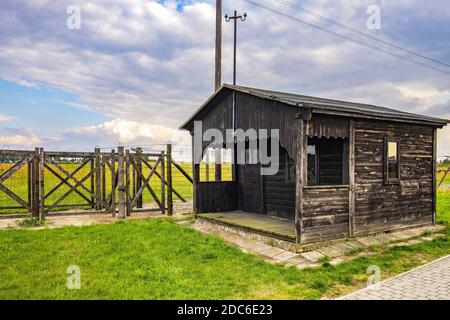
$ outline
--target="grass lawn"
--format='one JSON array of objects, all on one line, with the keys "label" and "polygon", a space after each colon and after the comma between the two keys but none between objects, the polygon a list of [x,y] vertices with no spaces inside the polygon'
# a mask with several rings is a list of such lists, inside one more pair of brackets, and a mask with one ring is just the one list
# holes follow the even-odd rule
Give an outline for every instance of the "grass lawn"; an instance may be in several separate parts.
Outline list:
[{"label": "grass lawn", "polygon": [[[367,266],[378,265],[383,279],[450,253],[450,192],[441,191],[438,195],[439,221],[447,224],[446,237],[417,245],[387,249],[371,247],[372,255],[360,257],[335,267],[325,263],[322,267],[300,270],[269,264],[258,258],[244,253],[215,237],[206,236],[168,220],[126,221],[108,225],[96,225],[82,228],[70,227],[37,231],[29,230],[0,230],[0,299],[254,299],[318,299],[322,297],[333,297],[364,286],[367,278]],[[78,265],[81,269],[81,290],[68,290],[65,285],[68,265]]]}]

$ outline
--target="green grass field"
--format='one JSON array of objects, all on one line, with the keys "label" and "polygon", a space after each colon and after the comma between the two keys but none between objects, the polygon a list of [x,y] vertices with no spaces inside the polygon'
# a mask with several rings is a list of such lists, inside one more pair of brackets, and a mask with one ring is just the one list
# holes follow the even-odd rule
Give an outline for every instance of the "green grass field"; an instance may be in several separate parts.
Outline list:
[{"label": "green grass field", "polygon": [[[246,254],[215,237],[207,236],[168,220],[126,221],[108,225],[96,225],[82,228],[70,227],[37,231],[27,230],[0,230],[0,299],[316,299],[337,296],[363,286],[367,278],[366,269],[374,264],[380,267],[382,278],[386,278],[450,253],[450,191],[440,191],[438,195],[438,220],[446,225],[446,236],[433,241],[406,247],[385,248],[375,247],[368,249],[371,255],[359,257],[346,263],[335,266],[325,263],[322,267],[300,270],[269,264],[254,256]],[[81,271],[81,290],[68,290],[65,285],[68,265],[78,265]]]},{"label": "green grass field", "polygon": [[[28,174],[26,165],[4,182],[5,186],[18,195],[27,202],[28,196]],[[181,173],[178,169],[173,166],[172,170],[173,174],[173,185],[176,191],[178,192],[186,199],[192,198],[192,185]],[[45,171],[45,192],[48,193],[62,181],[47,169]],[[51,196],[46,199],[46,205],[51,205],[66,193],[70,188],[66,185],[61,185]],[[60,203],[62,205],[83,204],[87,204],[87,201],[73,191],[67,198]],[[0,190],[0,207],[17,206],[17,202]],[[151,186],[159,198],[161,193],[161,180],[154,175],[150,181]],[[231,165],[225,163],[222,168],[223,180],[231,180]],[[90,172],[89,163],[75,175],[76,180],[80,180]],[[111,189],[111,172],[107,168],[106,173],[106,192],[108,196]],[[78,168],[79,164],[71,163],[60,164],[66,171],[71,172]],[[25,213],[26,209],[0,209],[0,214],[5,213]],[[154,201],[147,189],[144,189],[143,198],[144,203]],[[206,181],[206,167],[203,163],[200,169],[200,174],[201,181]],[[188,173],[192,173],[192,167],[190,163],[181,163],[182,168]],[[13,164],[0,164],[0,175],[11,167]],[[209,176],[212,181],[215,175],[215,171],[214,165],[209,165]],[[83,184],[86,189],[91,190],[91,180],[87,179]],[[89,193],[81,187],[77,189],[90,200]],[[144,165],[144,175],[147,177],[150,173],[150,169]],[[65,179],[66,175],[62,174],[56,167],[51,165],[51,167]],[[75,184],[75,181],[70,181],[71,185]],[[175,195],[173,199],[178,199]],[[156,172],[160,173],[159,168]]]}]

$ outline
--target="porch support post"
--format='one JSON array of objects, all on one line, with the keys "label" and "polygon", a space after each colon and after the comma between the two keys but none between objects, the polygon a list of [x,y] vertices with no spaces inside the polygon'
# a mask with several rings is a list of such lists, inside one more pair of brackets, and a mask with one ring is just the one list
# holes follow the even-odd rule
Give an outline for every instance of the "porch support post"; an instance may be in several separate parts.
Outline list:
[{"label": "porch support post", "polygon": [[222,151],[220,148],[216,147],[215,152],[215,181],[218,182],[222,181]]},{"label": "porch support post", "polygon": [[297,140],[296,171],[296,196],[295,217],[296,239],[299,244],[303,242],[302,240],[303,236],[303,197],[304,177],[305,173],[304,166],[304,155],[306,150],[305,141],[307,137],[305,133],[305,121],[301,117],[298,122],[297,136]]},{"label": "porch support post", "polygon": [[437,189],[436,182],[437,184],[436,178],[436,174],[437,166],[436,161],[437,163],[437,128],[435,128],[433,134],[433,149],[432,170],[432,191],[433,195],[432,204],[432,220],[433,224],[436,224],[436,195]]},{"label": "porch support post", "polygon": [[356,193],[355,184],[355,133],[354,120],[350,118],[349,123],[349,167],[348,165],[349,171],[349,232],[349,237],[355,237],[355,191]]},{"label": "porch support post", "polygon": [[196,163],[195,146],[194,147],[195,141],[195,137],[193,132],[191,132],[192,140],[192,177],[193,183],[192,181],[193,189],[193,208],[194,214],[198,214],[197,197],[196,193],[197,189],[197,184],[199,181],[199,173],[200,165]]},{"label": "porch support post", "polygon": [[205,165],[205,178],[206,182],[209,182],[210,180],[210,164],[209,166],[210,159],[209,154],[209,149],[206,150]]}]

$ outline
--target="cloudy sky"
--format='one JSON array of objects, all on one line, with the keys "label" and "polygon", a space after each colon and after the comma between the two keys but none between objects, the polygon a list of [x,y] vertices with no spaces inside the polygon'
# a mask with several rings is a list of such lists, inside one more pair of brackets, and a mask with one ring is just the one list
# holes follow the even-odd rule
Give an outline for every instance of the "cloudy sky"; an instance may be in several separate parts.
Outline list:
[{"label": "cloudy sky", "polygon": [[[96,146],[107,148],[118,144],[150,146],[172,140],[181,144],[185,136],[176,129],[212,92],[214,80],[214,35],[215,1],[87,0],[2,0],[0,11],[0,148],[28,148],[39,146],[57,150],[89,150]],[[273,0],[255,1],[286,15],[282,16],[243,0],[224,0],[224,13],[236,9],[249,15],[247,21],[239,24],[238,84],[376,104],[429,115],[450,118],[450,67],[427,60],[372,40],[348,29],[325,22]],[[288,0],[316,13],[352,28],[450,65],[450,2],[446,0],[357,0]],[[224,82],[232,82],[232,25],[224,23]],[[370,30],[367,26],[367,8],[372,5],[380,7],[381,29]],[[450,155],[450,129],[440,131],[439,156]],[[299,22],[307,22],[368,44],[375,50]],[[73,6],[79,7],[81,15],[81,29],[69,28],[71,16]]]}]

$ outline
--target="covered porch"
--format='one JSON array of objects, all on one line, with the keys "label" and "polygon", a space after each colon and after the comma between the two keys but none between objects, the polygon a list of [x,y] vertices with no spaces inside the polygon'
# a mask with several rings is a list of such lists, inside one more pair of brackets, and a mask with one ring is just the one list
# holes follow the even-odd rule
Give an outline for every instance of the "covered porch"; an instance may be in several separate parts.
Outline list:
[{"label": "covered porch", "polygon": [[259,214],[251,213],[237,210],[229,212],[209,213],[198,214],[197,218],[203,219],[215,223],[240,229],[254,233],[290,242],[296,242],[296,237],[295,224],[290,220],[277,218]]}]

